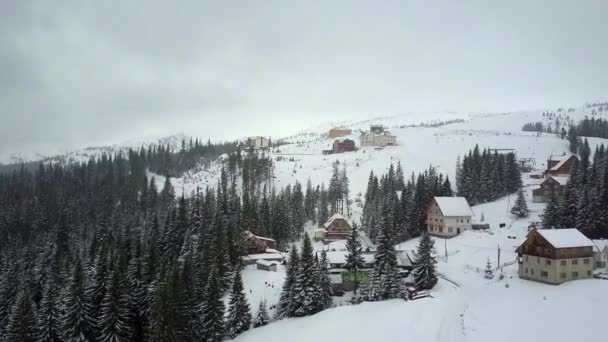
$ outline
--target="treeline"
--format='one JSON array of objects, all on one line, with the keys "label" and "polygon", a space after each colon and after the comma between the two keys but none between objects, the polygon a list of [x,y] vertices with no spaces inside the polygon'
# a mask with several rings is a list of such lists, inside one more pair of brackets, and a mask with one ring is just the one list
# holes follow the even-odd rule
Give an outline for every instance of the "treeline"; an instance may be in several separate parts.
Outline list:
[{"label": "treeline", "polygon": [[575,127],[575,132],[576,136],[608,138],[608,120],[601,118],[586,118],[580,121]]},{"label": "treeline", "polygon": [[591,161],[591,151],[586,138],[580,146],[580,159],[575,166],[575,170],[568,183],[561,198],[551,195],[546,207],[543,218],[543,227],[548,228],[571,228],[576,227],[588,237],[594,239],[608,238],[608,227],[606,223],[608,219],[608,151],[604,145],[598,146]]},{"label": "treeline", "polygon": [[474,149],[467,154],[462,159],[458,158],[456,168],[456,183],[458,191],[458,195],[465,197],[471,205],[488,202],[496,199],[507,194],[516,192],[522,185],[521,174],[516,161],[514,153],[500,154],[495,150],[493,154],[491,149],[484,149],[481,153],[477,144]]},{"label": "treeline", "polygon": [[152,144],[146,148],[142,147],[139,152],[139,157],[144,160],[145,164],[151,171],[164,176],[175,177],[180,177],[185,172],[199,166],[204,167],[208,167],[210,163],[218,158],[221,154],[233,154],[238,152],[240,157],[240,152],[236,141],[230,142],[212,143],[210,140],[204,143],[198,139],[190,139],[187,143],[185,139],[181,141],[181,148],[177,150],[172,149],[170,145]]},{"label": "treeline", "polygon": [[413,173],[409,179],[405,181],[400,162],[396,168],[391,164],[387,173],[379,177],[371,173],[369,177],[361,220],[362,228],[373,241],[378,241],[384,228],[384,239],[391,239],[390,243],[394,244],[420,235],[425,229],[425,211],[430,200],[435,196],[452,196],[453,194],[449,178],[439,173],[432,166],[424,172],[417,175]]},{"label": "treeline", "polygon": [[[39,165],[35,172],[25,168],[0,175],[0,341],[218,341],[235,335],[251,326],[250,309],[244,296],[239,274],[246,230],[275,238],[280,249],[302,236],[304,223],[310,217],[318,217],[317,208],[330,208],[327,191],[308,185],[306,197],[299,183],[279,190],[262,190],[260,195],[250,189],[265,181],[253,175],[259,175],[257,157],[245,157],[237,173],[246,178],[239,193],[236,178],[223,169],[216,189],[202,189],[188,197],[177,195],[168,177],[162,185],[146,177],[147,153],[129,151],[125,154],[105,155],[87,162],[67,165]],[[265,303],[260,303],[260,315],[253,320],[258,325],[268,321]],[[231,296],[230,304],[225,308],[222,298],[228,292]]]}]

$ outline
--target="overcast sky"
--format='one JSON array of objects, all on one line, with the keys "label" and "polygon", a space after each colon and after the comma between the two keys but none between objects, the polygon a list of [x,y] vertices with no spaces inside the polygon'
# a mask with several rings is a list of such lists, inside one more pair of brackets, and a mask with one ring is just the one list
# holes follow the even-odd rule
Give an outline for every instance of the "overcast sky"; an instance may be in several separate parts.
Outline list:
[{"label": "overcast sky", "polygon": [[183,132],[215,137],[235,137],[253,134],[283,135],[325,121],[412,112],[448,110],[478,112],[544,108],[608,99],[608,1],[420,1],[418,5],[407,1],[204,1],[198,0],[166,1],[4,0],[0,2],[0,154],[25,145],[110,143],[138,137]]}]

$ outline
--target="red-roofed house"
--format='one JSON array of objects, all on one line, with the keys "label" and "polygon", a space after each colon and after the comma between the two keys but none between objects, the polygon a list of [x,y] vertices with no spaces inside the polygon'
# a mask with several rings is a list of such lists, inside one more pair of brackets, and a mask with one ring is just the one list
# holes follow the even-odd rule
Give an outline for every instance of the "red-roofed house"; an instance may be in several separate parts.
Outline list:
[{"label": "red-roofed house", "polygon": [[266,253],[268,249],[274,249],[277,242],[273,239],[263,237],[255,235],[247,230],[246,233],[246,254],[255,254]]}]

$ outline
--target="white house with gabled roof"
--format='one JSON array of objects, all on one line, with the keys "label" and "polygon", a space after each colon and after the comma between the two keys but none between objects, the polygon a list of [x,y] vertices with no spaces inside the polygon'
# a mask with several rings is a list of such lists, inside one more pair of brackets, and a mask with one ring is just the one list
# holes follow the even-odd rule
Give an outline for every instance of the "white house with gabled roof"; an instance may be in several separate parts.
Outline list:
[{"label": "white house with gabled roof", "polygon": [[457,235],[464,231],[472,229],[472,219],[473,213],[467,201],[464,197],[434,197],[427,208],[427,218],[426,220],[427,230],[430,234],[441,237],[452,237]]}]

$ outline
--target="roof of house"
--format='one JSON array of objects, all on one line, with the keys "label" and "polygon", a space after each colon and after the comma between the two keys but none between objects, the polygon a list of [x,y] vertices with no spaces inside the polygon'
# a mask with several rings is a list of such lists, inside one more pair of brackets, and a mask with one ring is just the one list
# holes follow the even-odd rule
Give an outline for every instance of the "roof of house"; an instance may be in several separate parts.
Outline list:
[{"label": "roof of house", "polygon": [[608,239],[602,239],[600,240],[592,240],[592,241],[595,245],[599,251],[603,251],[604,249],[608,248]]},{"label": "roof of house", "polygon": [[276,261],[270,261],[262,259],[260,259],[256,261],[256,265],[257,264],[265,266],[270,266],[278,264],[278,262]]},{"label": "roof of house", "polygon": [[456,216],[460,217],[467,216],[473,216],[472,211],[467,201],[464,197],[433,197],[439,207],[444,216]]},{"label": "roof of house", "polygon": [[[345,264],[348,253],[347,251],[327,251],[326,255],[328,262],[332,265],[337,265],[341,266]],[[405,267],[412,266],[412,260],[410,256],[408,251],[396,251],[397,261],[398,266]],[[375,256],[373,252],[365,252],[360,254],[366,264],[374,264],[375,260]]]},{"label": "roof of house", "polygon": [[567,229],[538,229],[537,232],[555,248],[562,248],[585,247],[593,247],[594,243],[583,234],[579,230],[575,228],[569,228]]},{"label": "roof of house", "polygon": [[547,179],[551,178],[558,182],[561,185],[565,185],[567,184],[569,180],[569,176],[551,176],[547,178]]},{"label": "roof of house", "polygon": [[241,258],[244,260],[262,260],[260,259],[269,260],[274,260],[279,261],[283,259],[283,256],[279,253],[262,253],[258,254],[250,254]]},{"label": "roof of house", "polygon": [[551,156],[549,160],[552,161],[560,161],[549,170],[554,171],[555,171],[562,167],[573,155],[571,154],[565,154],[567,155],[559,156]]},{"label": "roof of house", "polygon": [[338,213],[333,214],[324,225],[325,228],[327,228],[332,224],[334,220],[339,219],[343,219],[351,226],[353,225],[352,221],[349,219]]},{"label": "roof of house", "polygon": [[246,229],[245,233],[248,239],[249,238],[253,237],[262,240],[276,242],[274,239],[258,236],[247,230]]}]

